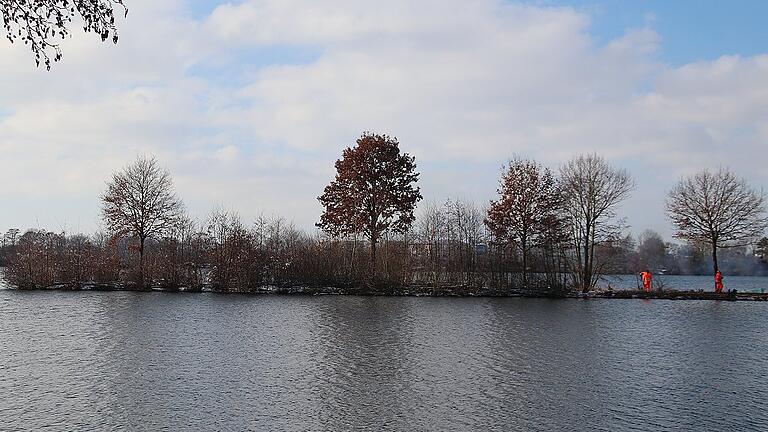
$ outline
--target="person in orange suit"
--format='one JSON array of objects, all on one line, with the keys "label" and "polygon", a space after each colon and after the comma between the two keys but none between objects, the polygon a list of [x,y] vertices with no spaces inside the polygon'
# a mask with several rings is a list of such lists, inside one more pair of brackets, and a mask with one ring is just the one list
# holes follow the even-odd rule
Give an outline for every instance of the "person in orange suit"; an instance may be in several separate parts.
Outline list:
[{"label": "person in orange suit", "polygon": [[723,278],[722,273],[718,270],[717,270],[714,277],[715,281],[715,292],[717,293],[721,293],[723,289]]},{"label": "person in orange suit", "polygon": [[652,279],[652,275],[648,270],[641,272],[640,276],[642,281],[644,291],[649,292],[651,291]]}]

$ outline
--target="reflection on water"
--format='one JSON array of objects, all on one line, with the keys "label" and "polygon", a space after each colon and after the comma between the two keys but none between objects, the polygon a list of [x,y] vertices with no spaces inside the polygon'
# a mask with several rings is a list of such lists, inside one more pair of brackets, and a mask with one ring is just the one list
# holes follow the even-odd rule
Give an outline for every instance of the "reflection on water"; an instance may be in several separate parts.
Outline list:
[{"label": "reflection on water", "polygon": [[768,348],[768,308],[764,303],[683,301],[395,298],[322,296],[304,297],[109,292],[0,292],[0,430],[371,430],[699,430],[767,430],[768,415],[761,405],[768,399],[768,382],[764,378]]}]

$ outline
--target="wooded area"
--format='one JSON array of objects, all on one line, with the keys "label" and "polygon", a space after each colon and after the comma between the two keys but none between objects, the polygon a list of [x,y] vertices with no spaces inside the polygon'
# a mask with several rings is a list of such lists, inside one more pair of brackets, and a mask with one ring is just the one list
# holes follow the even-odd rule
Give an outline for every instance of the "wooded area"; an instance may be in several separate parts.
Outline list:
[{"label": "wooded area", "polygon": [[[533,160],[513,158],[501,170],[497,198],[486,205],[449,199],[441,203],[429,202],[416,207],[421,198],[414,157],[400,151],[397,139],[365,132],[336,164],[337,175],[318,198],[324,209],[314,233],[306,233],[280,217],[244,221],[234,212],[215,211],[204,221],[189,220],[174,190],[171,174],[152,157],[140,157],[112,176],[101,199],[106,231],[92,235],[57,233],[41,230],[8,230],[0,244],[0,265],[6,266],[5,279],[17,288],[67,288],[205,290],[228,292],[293,291],[367,293],[438,292],[442,290],[467,294],[535,293],[554,296],[573,290],[590,291],[604,274],[635,274],[641,271],[670,274],[708,274],[720,249],[719,268],[730,274],[768,274],[768,239],[759,240],[767,225],[764,196],[725,169],[714,174],[704,171],[682,181],[668,194],[667,211],[683,245],[669,243],[650,230],[635,239],[628,234],[617,208],[635,186],[627,171],[613,167],[598,154],[580,155],[568,161],[555,173]],[[712,221],[696,221],[695,216],[714,215]],[[715,226],[717,231],[695,230],[700,226]]]}]

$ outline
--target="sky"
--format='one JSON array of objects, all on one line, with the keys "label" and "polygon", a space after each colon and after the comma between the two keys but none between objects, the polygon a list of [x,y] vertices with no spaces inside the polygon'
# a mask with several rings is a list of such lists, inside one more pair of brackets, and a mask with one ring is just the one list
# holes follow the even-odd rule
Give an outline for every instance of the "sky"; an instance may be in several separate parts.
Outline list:
[{"label": "sky", "polygon": [[26,46],[0,42],[0,232],[13,227],[89,233],[101,229],[99,199],[111,174],[142,154],[154,154],[174,175],[176,189],[192,217],[202,221],[214,209],[234,210],[247,222],[260,214],[282,217],[311,232],[322,210],[316,199],[334,175],[333,163],[365,130],[397,136],[402,150],[416,156],[424,202],[441,202],[448,198],[472,201],[481,206],[494,197],[501,165],[513,155],[533,158],[555,170],[562,162],[581,153],[596,152],[634,176],[637,188],[619,210],[634,234],[650,228],[669,238],[672,232],[663,210],[664,196],[679,178],[703,168],[730,167],[757,188],[768,188],[768,27],[764,25],[768,2],[575,0],[552,1],[458,0],[249,0],[226,2],[207,0],[127,0],[129,15],[118,20],[119,44],[101,43],[98,37],[78,31],[62,42],[63,58],[48,71],[37,67]]}]

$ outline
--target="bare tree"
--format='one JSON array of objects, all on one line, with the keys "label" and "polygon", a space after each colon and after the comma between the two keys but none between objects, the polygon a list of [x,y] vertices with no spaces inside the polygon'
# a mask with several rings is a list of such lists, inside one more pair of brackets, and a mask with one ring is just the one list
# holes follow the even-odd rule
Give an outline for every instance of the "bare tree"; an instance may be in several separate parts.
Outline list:
[{"label": "bare tree", "polygon": [[118,39],[114,13],[115,5],[120,6],[127,16],[127,9],[121,0],[0,0],[0,12],[7,39],[12,43],[17,39],[30,46],[37,65],[42,61],[50,71],[51,62],[60,60],[62,55],[58,40],[70,34],[69,27],[76,16],[82,18],[84,31],[97,33],[103,41],[111,38],[114,44]]},{"label": "bare tree", "polygon": [[757,243],[754,250],[755,256],[759,257],[762,261],[766,261],[768,258],[768,238],[762,237]]},{"label": "bare tree", "polygon": [[575,250],[577,282],[585,293],[594,286],[599,275],[595,273],[595,246],[606,238],[615,237],[616,226],[610,223],[616,217],[615,208],[630,195],[635,183],[626,170],[614,168],[597,154],[578,155],[561,166],[560,171],[564,208],[569,220]]},{"label": "bare tree", "polygon": [[522,261],[522,278],[523,288],[528,288],[528,259],[530,251],[547,239],[551,225],[560,217],[559,212],[561,197],[553,176],[550,170],[531,160],[516,158],[511,160],[507,166],[503,168],[497,191],[499,195],[498,200],[491,201],[485,223],[497,239],[504,243],[511,243],[520,250]]},{"label": "bare tree", "polygon": [[751,188],[746,181],[724,167],[715,171],[703,170],[691,176],[682,178],[669,193],[666,202],[666,212],[676,230],[675,237],[695,242],[706,242],[711,248],[713,271],[718,272],[718,248],[744,246],[755,241],[763,235],[768,225],[768,218],[766,214],[766,199],[764,193]]},{"label": "bare tree", "polygon": [[442,208],[434,202],[429,202],[420,207],[420,213],[416,223],[415,233],[417,242],[414,246],[415,255],[419,262],[420,276],[426,279],[427,282],[435,285],[441,280],[443,267],[442,262],[443,251],[445,247],[444,243],[445,237],[446,218]]},{"label": "bare tree", "polygon": [[668,247],[659,233],[652,230],[645,230],[638,238],[638,242],[636,247],[637,251],[637,267],[632,269],[635,272],[646,270],[653,271],[663,266],[667,255],[667,251]]},{"label": "bare tree", "polygon": [[447,229],[449,248],[449,265],[459,276],[459,283],[469,285],[473,283],[477,269],[477,259],[476,249],[481,241],[484,232],[483,227],[484,212],[473,203],[459,200],[447,200],[443,207],[447,222]]},{"label": "bare tree", "polygon": [[121,171],[114,174],[108,183],[106,192],[101,196],[103,217],[109,229],[118,235],[135,235],[139,241],[140,269],[140,284],[144,285],[144,265],[145,243],[148,238],[159,239],[179,224],[183,216],[183,204],[173,191],[173,182],[168,170],[160,167],[155,157],[140,156]]},{"label": "bare tree", "polygon": [[19,229],[12,228],[8,230],[0,239],[0,267],[5,266],[9,259],[12,255],[15,250],[16,245],[19,234]]}]

